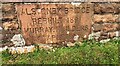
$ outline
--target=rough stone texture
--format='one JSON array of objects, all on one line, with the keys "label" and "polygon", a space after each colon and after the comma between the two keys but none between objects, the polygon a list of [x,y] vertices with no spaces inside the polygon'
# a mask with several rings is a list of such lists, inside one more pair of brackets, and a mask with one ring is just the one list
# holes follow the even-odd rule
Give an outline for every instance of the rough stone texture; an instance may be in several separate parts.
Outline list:
[{"label": "rough stone texture", "polygon": [[120,30],[120,24],[104,24],[103,29],[101,29],[105,32],[112,31],[118,30],[116,31]]},{"label": "rough stone texture", "polygon": [[20,34],[16,34],[12,37],[11,42],[12,40],[13,44],[15,44],[15,46],[24,46],[25,45],[25,41],[22,35]]},{"label": "rough stone texture", "polygon": [[[26,41],[26,44],[29,45],[33,43],[37,44],[44,43],[42,44],[49,43],[54,43],[65,42],[65,41],[69,42],[73,42],[74,40],[74,36],[78,35],[81,37],[79,38],[84,38],[85,35],[87,37],[91,31],[92,18],[91,17],[93,13],[93,4],[89,4],[85,3],[77,6],[70,4],[38,4],[30,4],[16,5],[17,11],[19,16],[18,17],[21,22],[21,25],[22,33]],[[44,13],[43,12],[40,8],[45,8]],[[36,9],[36,11],[32,12],[31,9]],[[60,11],[56,10],[59,8],[63,8],[62,9],[62,10],[60,9]],[[50,19],[53,18],[57,20],[47,20]],[[68,14],[67,12],[66,14],[67,10],[65,8],[68,8]],[[54,28],[50,30],[48,28],[52,28],[50,27]],[[39,20],[38,22],[38,18],[42,18]],[[46,18],[46,20],[43,20],[43,18]],[[48,11],[47,9],[52,9]],[[34,18],[33,16],[33,12],[34,13]],[[42,26],[42,30],[40,29]],[[29,11],[29,15],[28,13]],[[31,15],[32,17],[31,19]],[[34,19],[33,21],[33,17]],[[34,24],[35,23],[37,24]],[[47,31],[46,29],[47,28]]]},{"label": "rough stone texture", "polygon": [[12,22],[7,22],[3,23],[3,26],[4,30],[17,30],[18,28],[18,23],[14,21]]},{"label": "rough stone texture", "polygon": [[115,3],[111,3],[113,4],[106,3],[100,4],[101,3],[97,3],[93,6],[96,7],[94,9],[94,13],[97,14],[110,13],[116,13],[114,14],[118,13],[116,14],[120,13],[120,4],[118,3],[119,4]]},{"label": "rough stone texture", "polygon": [[18,47],[9,47],[8,49],[9,53],[14,54],[21,54],[25,53],[34,52],[35,48],[36,47],[32,45],[30,46]]},{"label": "rough stone texture", "polygon": [[115,37],[119,37],[120,35],[120,31],[107,32],[102,32],[98,31],[100,32],[96,32],[89,35],[89,39],[93,39],[101,41],[100,40],[110,39]]},{"label": "rough stone texture", "polygon": [[39,47],[39,49],[50,50],[52,50],[53,47],[49,45],[44,44],[40,44]]},{"label": "rough stone texture", "polygon": [[[91,35],[90,33],[89,37],[87,35],[89,34],[86,34],[84,35],[85,32],[82,31],[81,33],[77,32],[77,33],[82,35],[82,37],[87,38],[87,37],[90,38],[88,39],[93,38],[97,40],[101,40],[111,38],[113,38],[117,36],[120,37],[120,14],[119,16],[120,12],[120,3],[108,3],[110,4],[106,3],[91,3],[94,4],[94,7],[91,7],[95,9],[94,10],[92,8],[91,11],[93,10],[94,11],[94,14],[93,14],[88,17],[88,13],[87,15],[87,17],[85,13],[83,14],[79,14],[76,16],[81,17],[82,15],[82,18],[80,22],[83,21],[83,23],[80,23],[84,25],[86,24],[90,24],[87,22],[92,22],[88,20],[87,19],[92,19],[90,18],[94,19],[92,21],[93,23],[92,28],[94,29],[90,29],[89,28]],[[8,45],[10,44],[12,46],[14,45],[10,43],[7,43],[6,42],[10,42],[10,41],[15,34],[19,32],[19,30],[18,29],[22,26],[18,26],[18,23],[16,23],[20,21],[17,21],[19,17],[18,18],[16,12],[15,8],[15,4],[11,3],[7,3],[6,5],[6,3],[2,5],[4,6],[0,8],[1,10],[2,8],[2,16],[0,16],[1,19],[2,17],[2,22],[3,24],[0,24],[1,27],[5,27],[2,29],[7,29],[2,32],[2,31],[0,32],[4,34],[0,34],[0,40],[1,39],[5,40],[3,41],[5,42],[4,46],[5,46],[5,44]],[[71,33],[70,31],[66,31],[67,38],[73,39],[75,37],[71,37],[67,36],[69,35],[76,36],[72,34]],[[8,23],[8,24],[3,26],[4,23]],[[33,40],[33,38],[28,38],[31,40]],[[94,32],[92,34],[91,30]],[[13,1],[17,1],[19,0],[15,0]],[[68,15],[72,16],[71,14]],[[67,42],[67,39],[63,39],[66,40]],[[2,35],[3,38],[1,38]],[[64,36],[63,36],[64,38],[66,37]],[[49,41],[52,39],[48,38],[50,39]],[[30,2],[29,5],[31,4]],[[63,16],[65,15],[60,15]],[[14,23],[11,22],[16,22]],[[80,25],[80,24],[76,24],[79,25]],[[79,27],[82,28],[84,27]],[[93,0],[95,1],[97,0]],[[78,4],[77,6],[79,6]],[[63,5],[62,7],[64,7]],[[77,10],[76,12],[78,12]],[[66,18],[65,16],[64,18]],[[85,19],[83,18],[87,18]],[[62,21],[64,21],[63,19]],[[91,27],[90,25],[89,27]],[[63,30],[62,32],[64,32]],[[88,30],[87,32],[89,32]],[[42,41],[44,41],[43,39]],[[60,42],[59,44],[61,44]],[[84,10],[83,11],[84,13]],[[82,33],[84,34],[81,34]]]},{"label": "rough stone texture", "polygon": [[89,39],[93,39],[98,40],[101,35],[101,32],[94,32],[96,33],[91,33],[88,38]]},{"label": "rough stone texture", "polygon": [[15,5],[12,3],[6,3],[8,4],[3,4],[2,7],[2,22],[11,21],[15,18],[17,17],[15,11]]},{"label": "rough stone texture", "polygon": [[5,43],[1,42],[4,44],[0,44],[0,47],[6,47],[4,46],[11,47],[15,45],[12,43],[7,43],[9,42]]},{"label": "rough stone texture", "polygon": [[8,20],[12,19],[11,20],[16,18],[18,16],[15,14],[4,14],[3,17],[3,21],[6,19],[10,19]]},{"label": "rough stone texture", "polygon": [[109,23],[107,24],[94,24],[93,27],[93,31],[96,31],[94,32],[98,31],[102,31],[107,32],[111,31],[120,30],[120,24],[113,24]]},{"label": "rough stone texture", "polygon": [[101,30],[103,27],[103,25],[101,24],[93,24],[93,30],[94,32],[101,31]]},{"label": "rough stone texture", "polygon": [[[92,28],[93,32],[97,33],[100,32],[100,36],[98,38],[99,41],[103,43],[109,41],[110,38],[119,37],[120,37],[120,14],[119,16],[120,10],[120,4],[118,3],[108,3],[110,4],[106,3],[95,3],[94,6],[94,11],[93,20],[93,24]],[[95,37],[93,36],[93,38],[97,38]]]},{"label": "rough stone texture", "polygon": [[67,45],[68,47],[72,47],[76,45],[75,44],[70,42],[68,42]]},{"label": "rough stone texture", "polygon": [[6,45],[8,46],[8,43],[11,47],[12,46],[14,45],[10,43],[12,42],[10,41],[15,34],[19,32],[18,28],[19,29],[17,18],[17,17],[15,9],[15,5],[12,3],[3,3],[1,8],[2,10],[1,15],[2,13],[2,18],[1,27],[3,28],[2,33],[3,38],[2,39],[2,44],[3,46]]},{"label": "rough stone texture", "polygon": [[14,11],[14,5],[12,4],[8,4],[10,3],[2,5],[2,11],[5,12]]},{"label": "rough stone texture", "polygon": [[109,39],[103,39],[105,40],[100,40],[100,43],[105,43],[111,40]]},{"label": "rough stone texture", "polygon": [[116,32],[109,32],[108,34],[110,39],[111,38],[116,37]]},{"label": "rough stone texture", "polygon": [[80,36],[76,35],[74,37],[74,41],[78,41],[79,37]]},{"label": "rough stone texture", "polygon": [[110,22],[119,22],[118,18],[120,17],[117,15],[110,14],[100,15],[96,14],[98,15],[94,15],[93,19],[94,17],[94,22],[97,23],[98,23],[105,22],[103,23]]},{"label": "rough stone texture", "polygon": [[3,37],[2,33],[1,35],[0,33],[0,44],[1,44]]}]

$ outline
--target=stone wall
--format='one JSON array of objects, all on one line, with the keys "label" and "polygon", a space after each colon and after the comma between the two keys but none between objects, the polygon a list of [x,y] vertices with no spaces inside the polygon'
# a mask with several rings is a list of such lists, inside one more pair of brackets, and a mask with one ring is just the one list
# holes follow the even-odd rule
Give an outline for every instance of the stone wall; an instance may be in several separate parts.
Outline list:
[{"label": "stone wall", "polygon": [[93,18],[93,23],[92,27],[93,33],[97,35],[97,37],[95,37],[97,41],[98,40],[107,39],[111,38],[118,37],[120,36],[120,4],[118,3],[101,3],[103,4],[99,3],[95,3],[94,6],[94,14],[92,18]]},{"label": "stone wall", "polygon": [[1,25],[3,29],[2,32],[3,38],[2,39],[2,43],[5,44],[10,45],[11,43],[11,41],[10,41],[13,36],[14,35],[16,35],[14,34],[19,32],[18,26],[19,24],[18,25],[17,14],[15,8],[15,4],[11,3],[3,3],[2,6],[1,10],[2,8],[2,25]]},{"label": "stone wall", "polygon": [[[93,38],[94,39],[99,41],[104,39],[108,39],[116,37],[120,37],[120,3],[93,3],[94,5],[93,10],[94,8],[94,13],[92,17],[91,16],[92,20],[93,18],[92,29],[91,28],[92,32],[89,36],[89,39]],[[3,3],[1,8],[0,9],[2,9],[2,16],[1,15],[0,17],[2,17],[2,25],[1,23],[0,26],[3,27],[2,36],[3,36],[2,40],[3,42],[1,43],[10,43],[8,44],[9,46],[11,42],[10,41],[10,40],[13,36],[14,35],[17,33],[20,33],[20,27],[18,23],[18,19],[20,18],[17,18],[17,14],[15,9],[15,5],[19,3]]]}]

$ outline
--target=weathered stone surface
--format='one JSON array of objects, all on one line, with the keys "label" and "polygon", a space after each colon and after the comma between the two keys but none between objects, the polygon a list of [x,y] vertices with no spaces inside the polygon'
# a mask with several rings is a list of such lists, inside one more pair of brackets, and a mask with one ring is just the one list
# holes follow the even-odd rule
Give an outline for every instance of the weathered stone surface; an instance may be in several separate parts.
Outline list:
[{"label": "weathered stone surface", "polygon": [[91,33],[88,38],[89,39],[94,39],[98,40],[101,35],[101,32],[94,32],[96,33]]},{"label": "weathered stone surface", "polygon": [[7,44],[11,43],[11,40],[14,35],[19,33],[20,35],[20,30],[16,29],[18,30],[3,30],[2,32],[3,38],[2,39],[3,43],[9,43]]},{"label": "weathered stone surface", "polygon": [[111,38],[116,37],[116,33],[114,32],[109,32],[108,34],[110,39]]},{"label": "weathered stone surface", "polygon": [[15,14],[6,14],[2,16],[2,20],[5,21],[5,19],[11,19],[12,20],[18,16]]},{"label": "weathered stone surface", "polygon": [[93,29],[91,29],[95,32],[101,31],[103,27],[103,25],[101,24],[93,24]]},{"label": "weathered stone surface", "polygon": [[109,39],[103,39],[105,40],[101,40],[100,43],[105,43],[111,40]]},{"label": "weathered stone surface", "polygon": [[103,23],[108,22],[117,22],[119,17],[117,16],[119,15],[106,14],[104,15],[94,15],[93,19],[94,17],[94,22],[97,23],[98,23],[105,22]]},{"label": "weathered stone surface", "polygon": [[82,4],[75,6],[71,4],[38,4],[40,5],[34,4],[29,5],[31,4],[18,5],[16,6],[18,15],[21,22],[22,33],[25,38],[26,42],[28,43],[25,43],[29,45],[33,43],[39,44],[42,43],[44,44],[47,43],[54,43],[65,42],[65,41],[69,42],[74,41],[74,36],[79,34],[80,38],[84,38],[85,35],[87,37],[91,31],[90,29],[91,29],[92,18],[91,17],[93,13],[92,9],[93,5],[94,4],[89,4],[83,3],[85,4]]},{"label": "weathered stone surface", "polygon": [[3,23],[3,26],[4,30],[14,30],[18,29],[18,23],[14,21],[10,22],[7,22]]},{"label": "weathered stone surface", "polygon": [[[30,29],[26,29],[26,31],[32,31],[33,27],[31,29],[32,26],[35,28],[33,31],[40,31],[36,29],[39,28],[36,26],[40,26],[41,22],[43,22],[42,27],[45,26],[45,27],[48,26],[45,22],[46,22],[46,18],[44,18],[45,17],[49,18],[49,15],[51,19],[48,22],[49,23],[49,22],[53,24],[49,24],[49,27],[54,32],[39,32],[43,37],[39,39],[38,37],[33,37],[33,33],[31,32],[26,34],[27,36],[31,36],[26,38],[28,44],[26,45],[30,45],[32,43],[36,43],[35,40],[39,40],[37,42],[41,43],[42,40],[45,43],[53,43],[58,42],[69,41],[73,42],[78,40],[82,37],[83,38],[87,38],[88,36],[88,34],[90,34],[92,29],[91,28],[91,22],[95,22],[94,23],[92,27],[93,27],[93,31],[96,32],[102,31],[105,33],[95,36],[94,34],[94,38],[102,40],[104,38],[112,38],[118,36],[120,36],[120,25],[116,23],[119,22],[120,24],[120,14],[119,16],[120,10],[120,4],[118,3],[100,3],[96,4],[95,2],[95,5],[96,6],[88,8],[89,4],[88,5],[84,4],[86,5],[80,3],[80,4],[73,3],[72,2],[70,6],[69,5],[64,7],[64,5],[60,6],[62,5],[53,6],[52,4],[52,8],[51,5],[47,4],[45,5],[49,5],[47,7],[44,5],[45,6],[39,5],[32,6],[32,8],[30,7],[21,7],[17,10],[20,10],[18,14],[22,16],[20,17],[17,17],[15,13],[15,6],[12,5],[14,4],[11,4],[7,3],[9,4],[4,4],[2,8],[3,9],[2,13],[3,15],[3,19],[1,15],[0,17],[1,17],[3,21],[2,20],[3,24],[5,22],[13,21],[13,19],[21,18],[23,15],[24,16],[22,20],[24,20],[23,23],[25,24],[21,24],[21,26],[26,25],[24,29],[23,27],[22,31],[26,28],[31,28]],[[0,34],[1,35],[0,38],[1,39],[7,40],[7,41],[11,39],[10,37],[11,37],[18,31],[7,31],[10,30],[14,30],[18,28],[18,26],[17,21],[15,25],[14,23],[14,27],[12,24],[7,24],[6,27],[4,27],[6,30],[4,34],[6,34],[5,35]],[[52,23],[56,21],[53,19],[52,21],[52,18],[55,18],[55,17],[59,18],[64,17],[61,19],[57,21],[62,23],[60,24],[56,24]],[[44,8],[49,9],[50,7],[53,11],[50,12],[52,13],[56,13],[58,14],[49,14],[50,13],[46,10],[44,10]],[[25,18],[29,15],[30,18],[32,15],[34,21],[34,24],[38,24],[33,26],[33,25],[31,24],[33,23],[31,19],[27,18]],[[65,11],[64,9],[59,11],[61,13],[58,13],[57,12],[57,10],[55,9],[54,8],[66,8]],[[58,25],[56,26],[61,27],[62,25],[62,30],[60,27],[60,29],[55,27],[53,30],[52,28],[50,27],[55,25]],[[93,9],[91,8],[95,8],[94,10],[95,15],[90,15],[94,11],[92,11]],[[45,11],[42,13],[45,15],[43,15],[38,12],[41,12],[41,10]],[[69,30],[70,27],[70,29],[75,28],[75,29],[77,28],[77,30]],[[28,19],[30,23],[27,26],[27,21]],[[38,13],[41,15],[38,15],[40,16],[35,15],[33,14]],[[32,4],[30,3],[25,4],[29,6]],[[35,6],[35,9],[38,9],[38,11],[34,11],[34,8]],[[41,19],[34,19],[35,18],[39,18],[39,16],[41,17]],[[80,26],[82,27],[76,27],[75,27],[75,25]],[[64,37],[59,39],[57,37],[61,37],[59,36]],[[56,36],[56,34],[64,34],[62,35],[58,35]],[[67,13],[70,12],[69,15],[65,14],[66,13]],[[50,30],[46,28],[46,31],[48,31]],[[54,29],[58,29],[55,32],[54,31]],[[85,31],[83,30],[88,29],[90,30]],[[107,23],[110,22],[110,24],[104,24]],[[74,12],[76,14],[71,14]],[[76,18],[74,21],[74,16]],[[93,16],[93,21],[91,20],[92,18]],[[32,14],[31,16],[30,14],[31,12]],[[69,18],[73,18],[73,19],[69,19]],[[64,30],[64,26],[66,26],[65,28]],[[83,31],[79,31],[79,29],[81,30]],[[69,6],[71,8],[69,9]],[[29,10],[32,9],[33,8],[33,10]],[[24,15],[26,14],[27,12],[27,15]],[[118,33],[116,31],[117,29]],[[79,37],[77,37],[78,34]],[[2,35],[3,38],[1,38]],[[47,38],[48,36],[48,39],[45,39]],[[48,40],[47,41],[47,42],[44,41]],[[90,13],[88,12],[91,11]],[[21,21],[21,19],[20,20],[18,21]],[[102,24],[97,24],[100,23]],[[31,26],[29,27],[30,24]],[[32,39],[35,38],[37,39]],[[23,10],[21,9],[23,8]],[[75,24],[74,22],[75,20]],[[89,25],[89,29],[88,27]],[[22,34],[24,34],[23,32]],[[36,36],[38,36],[37,34]],[[76,39],[75,38],[76,35]],[[101,35],[101,39],[100,37]],[[44,36],[45,38],[43,38]],[[74,5],[75,4],[77,5]],[[43,6],[43,9],[42,8]],[[73,9],[74,8],[76,9]],[[43,20],[42,19],[43,17]],[[66,18],[68,19],[65,19]],[[117,24],[114,24],[115,23]],[[58,30],[60,31],[57,31]],[[114,32],[111,32],[112,31]],[[89,33],[86,33],[87,32]],[[47,35],[44,35],[45,34]],[[40,38],[40,35],[39,36]]]},{"label": "weathered stone surface", "polygon": [[14,5],[12,4],[5,4],[3,5],[2,6],[2,11],[5,12],[14,11]]},{"label": "weathered stone surface", "polygon": [[97,41],[103,42],[101,41],[106,42],[107,39],[110,39],[116,37],[120,37],[120,31],[114,31],[112,32],[99,32],[93,33],[89,35],[89,40],[90,38],[92,39],[99,40]]},{"label": "weathered stone surface", "polygon": [[68,47],[72,47],[76,45],[75,44],[70,42],[68,42],[67,45]]},{"label": "weathered stone surface", "polygon": [[2,20],[2,11],[0,9],[0,20]]},{"label": "weathered stone surface", "polygon": [[2,13],[1,11],[2,15],[2,22],[5,22],[14,21],[12,20],[17,19],[17,15],[15,14],[16,10],[15,12],[15,5],[14,7],[13,3],[7,3],[5,4],[6,3],[2,4]]},{"label": "weathered stone surface", "polygon": [[108,36],[108,33],[104,32],[100,32],[102,33],[99,35],[104,36]]},{"label": "weathered stone surface", "polygon": [[11,42],[12,40],[13,44],[15,44],[15,46],[24,46],[25,45],[25,41],[22,35],[20,34],[16,34],[12,37]]},{"label": "weathered stone surface", "polygon": [[18,47],[12,47],[8,48],[9,52],[9,53],[14,54],[21,54],[25,53],[34,52],[35,48],[36,47],[32,45],[30,46]]},{"label": "weathered stone surface", "polygon": [[89,35],[89,39],[93,39],[101,41],[102,39],[103,41],[104,43],[104,40],[116,37],[119,37],[120,35],[120,31],[107,32],[98,31],[100,32],[96,32]]},{"label": "weathered stone surface", "polygon": [[94,24],[93,27],[93,31],[96,31],[94,32],[98,31],[102,31],[106,32],[111,31],[120,30],[120,24],[115,23],[117,24],[109,23],[107,24]]},{"label": "weathered stone surface", "polygon": [[95,3],[94,8],[94,13],[97,14],[110,13],[120,13],[120,9],[118,8],[120,8],[120,4],[112,3],[111,4],[105,3],[107,4],[103,3],[105,4]]},{"label": "weathered stone surface", "polygon": [[120,4],[118,3],[119,4],[114,4],[115,9],[115,13],[116,13],[120,14]]},{"label": "weathered stone surface", "polygon": [[1,43],[3,38],[3,34],[0,34],[0,43]]},{"label": "weathered stone surface", "polygon": [[120,15],[119,13],[118,17],[119,18],[115,21],[118,22],[120,23]]},{"label": "weathered stone surface", "polygon": [[11,47],[15,45],[11,43],[9,43],[7,42],[7,43],[0,44],[0,47],[6,47],[4,46]]},{"label": "weathered stone surface", "polygon": [[108,39],[110,37],[108,36],[100,36],[99,39],[100,40]]},{"label": "weathered stone surface", "polygon": [[78,41],[79,37],[79,35],[75,35],[73,40],[76,41]]},{"label": "weathered stone surface", "polygon": [[52,46],[44,44],[40,44],[39,47],[41,49],[48,50],[52,50],[54,48]]},{"label": "weathered stone surface", "polygon": [[103,27],[102,31],[106,32],[111,31],[120,30],[120,24],[104,24]]},{"label": "weathered stone surface", "polygon": [[7,42],[10,43],[12,41],[10,41],[13,36],[14,35],[9,33],[9,34],[2,33],[3,37],[2,39],[4,44],[5,43]]}]

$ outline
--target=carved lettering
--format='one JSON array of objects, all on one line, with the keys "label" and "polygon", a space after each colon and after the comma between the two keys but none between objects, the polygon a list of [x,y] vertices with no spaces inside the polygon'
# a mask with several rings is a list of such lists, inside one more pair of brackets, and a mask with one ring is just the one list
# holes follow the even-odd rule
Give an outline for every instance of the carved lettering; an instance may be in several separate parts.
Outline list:
[{"label": "carved lettering", "polygon": [[75,35],[79,35],[81,37],[85,36],[83,35],[88,35],[90,27],[89,27],[91,19],[88,17],[92,16],[90,15],[91,11],[91,7],[89,5],[81,6],[77,6],[66,4],[62,4],[58,5],[54,4],[55,5],[47,4],[42,4],[38,5],[36,7],[32,6],[31,7],[28,5],[22,5],[22,7],[18,7],[17,9],[20,9],[20,12],[18,13],[20,17],[20,19],[22,26],[22,31],[26,39],[26,35],[28,39],[29,38],[33,38],[34,40],[35,41],[31,40],[31,41],[35,43],[44,43],[42,42],[50,43],[54,43],[66,41],[74,41],[73,39]]}]

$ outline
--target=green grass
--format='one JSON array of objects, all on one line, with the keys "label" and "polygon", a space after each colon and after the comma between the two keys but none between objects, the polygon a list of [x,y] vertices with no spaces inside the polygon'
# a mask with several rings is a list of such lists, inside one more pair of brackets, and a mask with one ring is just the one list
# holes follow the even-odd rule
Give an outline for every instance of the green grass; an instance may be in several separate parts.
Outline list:
[{"label": "green grass", "polygon": [[88,40],[84,41],[83,40],[83,45],[81,46],[80,47],[78,42],[76,42],[76,46],[72,47],[68,47],[54,48],[55,51],[49,51],[38,49],[35,50],[35,52],[26,54],[16,55],[18,54],[14,55],[11,55],[7,52],[9,51],[4,51],[2,55],[3,64],[116,64],[120,63],[117,61],[119,61],[118,56],[118,45],[120,44],[120,40],[112,40],[106,43],[100,43],[93,40],[87,41]]}]

